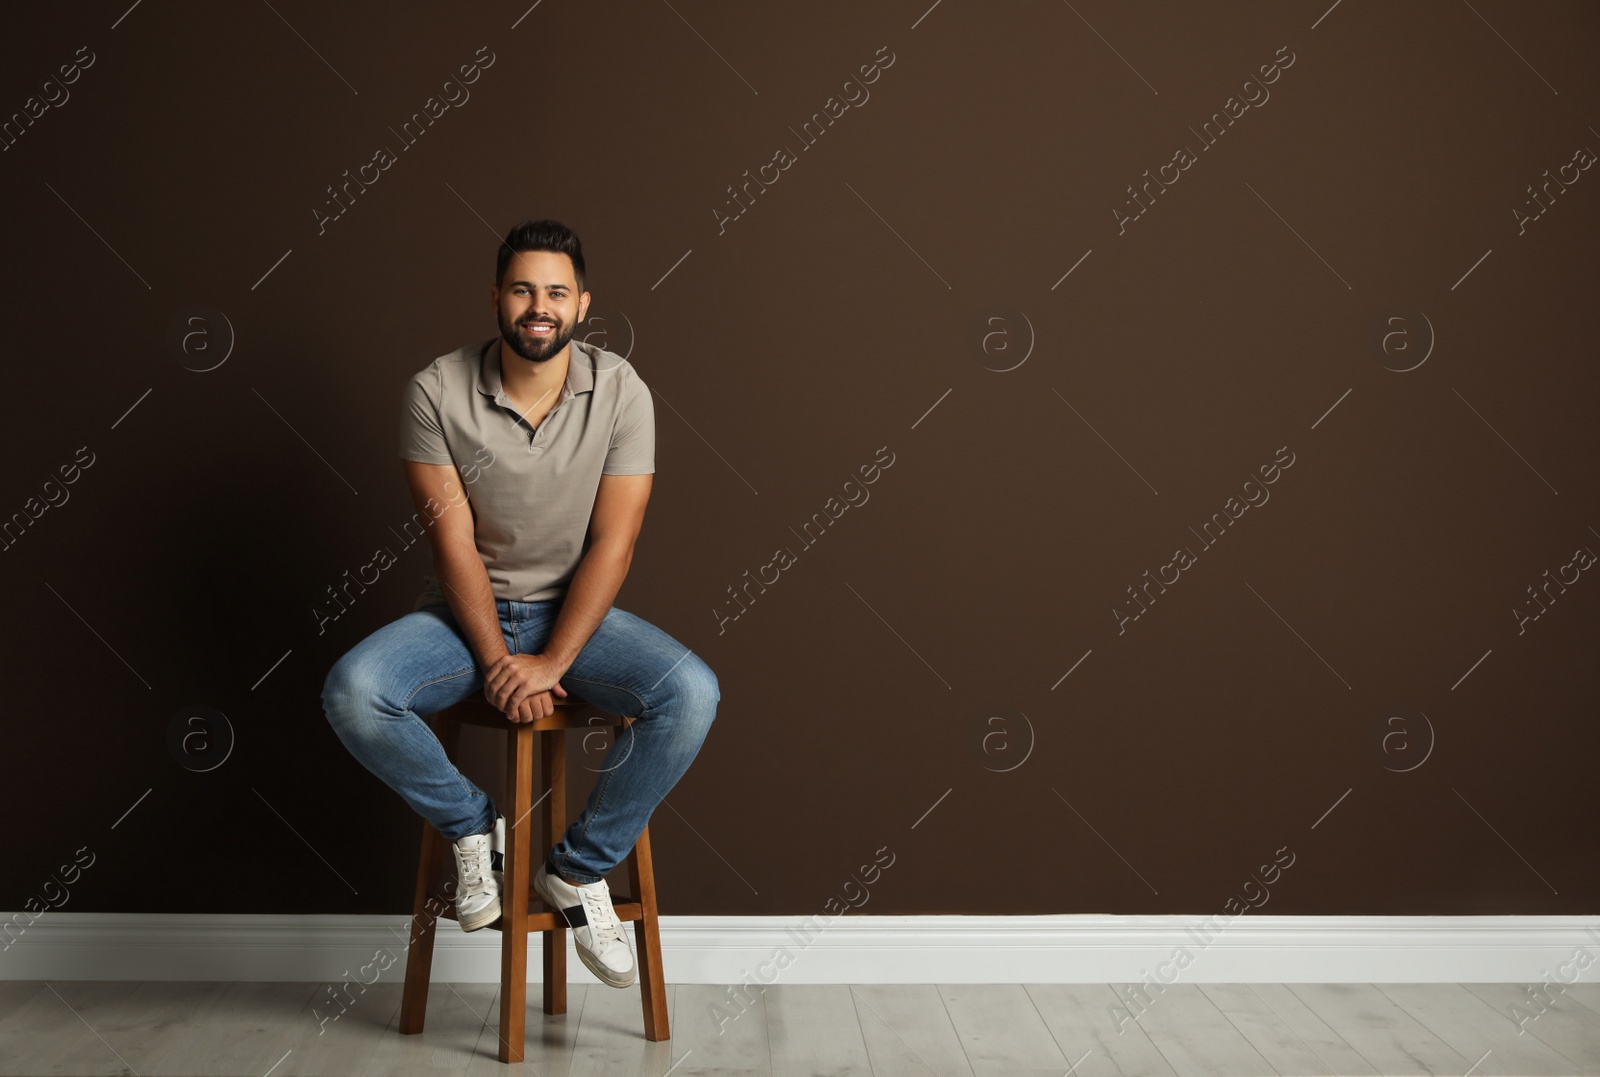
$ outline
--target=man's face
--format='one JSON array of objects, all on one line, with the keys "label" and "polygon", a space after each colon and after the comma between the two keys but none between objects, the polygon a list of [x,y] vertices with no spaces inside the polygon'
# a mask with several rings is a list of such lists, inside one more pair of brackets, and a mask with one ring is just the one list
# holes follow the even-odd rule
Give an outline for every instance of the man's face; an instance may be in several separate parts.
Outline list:
[{"label": "man's face", "polygon": [[565,254],[546,251],[525,251],[516,253],[508,264],[504,279],[494,292],[502,339],[522,358],[538,363],[546,361],[566,347],[587,308],[589,296],[577,294],[572,260]]}]

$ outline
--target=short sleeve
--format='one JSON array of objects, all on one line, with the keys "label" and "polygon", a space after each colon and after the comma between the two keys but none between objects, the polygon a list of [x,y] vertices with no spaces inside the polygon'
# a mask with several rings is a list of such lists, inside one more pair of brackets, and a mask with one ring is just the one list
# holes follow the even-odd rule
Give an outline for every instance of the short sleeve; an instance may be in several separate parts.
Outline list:
[{"label": "short sleeve", "polygon": [[655,423],[652,396],[642,380],[634,373],[623,381],[624,400],[611,439],[602,474],[611,475],[649,474],[655,472]]},{"label": "short sleeve", "polygon": [[445,438],[440,419],[440,402],[434,394],[442,391],[441,373],[436,363],[418,373],[406,385],[403,395],[400,428],[400,455],[402,459],[432,464],[454,464]]}]

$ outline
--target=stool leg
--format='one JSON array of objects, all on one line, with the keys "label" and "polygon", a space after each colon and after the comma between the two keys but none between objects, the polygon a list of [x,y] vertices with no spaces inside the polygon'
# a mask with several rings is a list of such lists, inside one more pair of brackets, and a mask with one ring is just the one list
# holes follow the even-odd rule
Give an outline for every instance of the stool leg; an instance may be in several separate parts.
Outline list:
[{"label": "stool leg", "polygon": [[658,923],[657,906],[649,832],[646,825],[627,859],[630,882],[642,905],[642,918],[634,923],[645,1034],[647,1041],[670,1040],[667,1004]]},{"label": "stool leg", "polygon": [[[426,1011],[437,919],[444,906],[431,898],[430,891],[440,887],[443,878],[447,843],[430,822],[424,821],[412,917],[409,927],[405,980],[399,1028],[403,1035],[423,1032]],[[447,757],[454,758],[459,741],[459,724],[453,721],[431,721]]]},{"label": "stool leg", "polygon": [[503,870],[502,909],[502,957],[499,1059],[504,1063],[523,1062],[526,1011],[527,941],[528,898],[530,881],[529,850],[532,774],[533,731],[528,725],[512,723],[508,733],[506,786],[514,813],[508,819],[507,847]]},{"label": "stool leg", "polygon": [[[541,780],[547,801],[543,817],[543,856],[547,860],[550,851],[562,836],[566,828],[565,731],[558,729],[544,730],[541,746]],[[543,931],[543,1009],[546,1014],[563,1014],[567,1012],[566,927]],[[561,910],[551,909],[557,921],[561,923]]]},{"label": "stool leg", "polygon": [[445,841],[432,824],[424,821],[414,902],[414,914],[410,921],[404,986],[399,1028],[402,1034],[422,1033],[424,1027],[437,918],[443,907],[430,895],[443,876]]}]

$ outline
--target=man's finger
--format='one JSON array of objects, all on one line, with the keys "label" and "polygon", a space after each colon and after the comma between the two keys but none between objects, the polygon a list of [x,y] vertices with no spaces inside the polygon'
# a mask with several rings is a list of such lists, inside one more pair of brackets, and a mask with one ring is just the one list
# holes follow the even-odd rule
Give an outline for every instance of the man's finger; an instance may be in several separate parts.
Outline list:
[{"label": "man's finger", "polygon": [[486,679],[492,679],[496,682],[502,682],[516,670],[518,655],[507,653],[499,658],[491,665],[486,673]]},{"label": "man's finger", "polygon": [[514,686],[510,689],[507,694],[508,705],[516,705],[530,698],[535,693],[525,683]]},{"label": "man's finger", "polygon": [[490,666],[485,675],[486,686],[497,688],[500,683],[504,680],[506,672],[505,659],[500,659]]},{"label": "man's finger", "polygon": [[491,703],[500,709],[504,710],[508,709],[509,703],[503,683],[493,685],[486,685],[485,696]]}]

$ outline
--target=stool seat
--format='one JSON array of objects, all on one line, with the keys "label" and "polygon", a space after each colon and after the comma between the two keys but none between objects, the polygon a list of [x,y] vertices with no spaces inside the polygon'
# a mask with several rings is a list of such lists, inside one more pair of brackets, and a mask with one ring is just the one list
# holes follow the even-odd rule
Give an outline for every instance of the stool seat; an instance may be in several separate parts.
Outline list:
[{"label": "stool seat", "polygon": [[[527,934],[540,931],[543,944],[543,1011],[548,1014],[566,1013],[566,922],[560,910],[547,907],[531,886],[532,873],[566,831],[566,731],[613,728],[613,738],[635,719],[609,713],[577,697],[553,698],[554,714],[517,724],[480,694],[433,714],[429,720],[448,758],[455,757],[463,724],[498,729],[507,734],[506,823],[501,918],[486,928],[502,935],[499,1060],[508,1063],[523,1062],[526,1004]],[[458,920],[453,898],[446,893],[444,874],[450,843],[426,820],[423,827],[399,1028],[404,1035],[423,1031],[433,952],[434,927],[438,919]],[[636,958],[646,1040],[659,1041],[670,1038],[649,830],[646,825],[626,859],[631,894],[611,893],[618,920],[634,923]],[[537,861],[531,858],[529,816],[542,800],[542,853]],[[531,760],[538,741],[542,792],[535,800]]]}]

